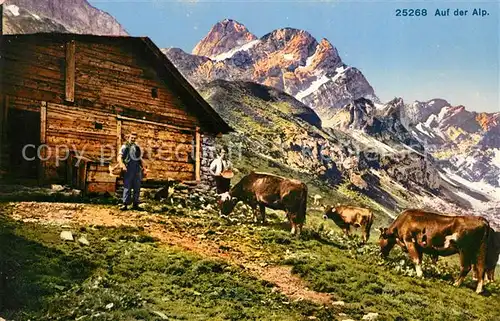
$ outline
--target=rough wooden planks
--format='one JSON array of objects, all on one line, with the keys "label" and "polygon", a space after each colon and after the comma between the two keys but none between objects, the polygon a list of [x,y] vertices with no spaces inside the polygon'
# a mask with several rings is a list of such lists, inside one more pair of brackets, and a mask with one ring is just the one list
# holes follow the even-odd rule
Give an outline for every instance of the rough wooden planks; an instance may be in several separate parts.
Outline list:
[{"label": "rough wooden planks", "polygon": [[173,126],[168,126],[147,121],[127,119],[122,119],[121,132],[122,130],[122,139],[126,139],[128,134],[134,131],[138,133],[137,142],[141,147],[144,152],[149,172],[147,179],[154,180],[169,179],[195,180],[195,168],[193,144],[195,139],[195,128],[186,128],[180,129]]},{"label": "rough wooden planks", "polygon": [[65,76],[65,100],[70,102],[74,102],[75,92],[75,41],[73,40],[65,44],[66,45]]}]

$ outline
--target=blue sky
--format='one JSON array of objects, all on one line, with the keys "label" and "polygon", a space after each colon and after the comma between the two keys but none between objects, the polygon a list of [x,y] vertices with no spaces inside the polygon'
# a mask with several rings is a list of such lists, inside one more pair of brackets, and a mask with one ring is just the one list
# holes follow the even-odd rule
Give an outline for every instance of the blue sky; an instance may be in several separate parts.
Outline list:
[{"label": "blue sky", "polygon": [[[402,97],[407,101],[444,98],[454,105],[465,105],[469,110],[495,112],[500,111],[500,42],[499,1],[480,2],[476,1],[459,2],[443,1],[438,2],[392,1],[255,1],[184,1],[146,0],[134,1],[112,0],[90,0],[91,4],[113,15],[132,36],[148,36],[160,47],[178,47],[190,53],[197,42],[203,38],[215,23],[226,18],[234,19],[245,25],[252,33],[259,37],[277,28],[290,27],[307,30],[317,39],[326,38],[335,46],[344,62],[361,70],[381,100],[386,101],[396,96]],[[427,9],[427,17],[396,17],[396,10],[405,8]],[[488,10],[489,16],[481,17],[471,15],[474,8]],[[449,9],[452,16],[434,16],[436,9]],[[457,17],[452,14],[456,8],[469,11],[466,17]]]}]

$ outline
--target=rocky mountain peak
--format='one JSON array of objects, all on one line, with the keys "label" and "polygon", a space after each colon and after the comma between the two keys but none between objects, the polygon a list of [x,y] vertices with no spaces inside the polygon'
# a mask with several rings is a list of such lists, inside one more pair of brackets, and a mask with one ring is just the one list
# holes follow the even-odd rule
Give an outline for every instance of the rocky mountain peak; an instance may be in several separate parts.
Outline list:
[{"label": "rocky mountain peak", "polygon": [[493,113],[495,114],[487,113],[479,113],[476,117],[476,119],[483,130],[487,131],[493,127],[498,126],[500,123],[500,113]]},{"label": "rocky mountain peak", "polygon": [[321,48],[325,48],[325,50],[331,50],[335,48],[332,45],[326,38],[322,38],[319,44],[319,45]]},{"label": "rocky mountain peak", "polygon": [[[307,31],[289,27],[276,29],[258,39],[241,24],[233,20],[227,19],[216,24],[207,35],[195,48],[191,56],[180,52],[166,51],[166,53],[196,87],[216,79],[251,81],[284,91],[310,107],[325,121],[323,125],[328,126],[329,121],[338,109],[355,100],[363,97],[375,102],[379,102],[372,88],[360,70],[343,63],[336,48],[325,37],[319,42]],[[209,57],[208,61],[200,60],[199,56]]]},{"label": "rocky mountain peak", "polygon": [[205,56],[211,58],[243,45],[257,39],[257,37],[248,31],[248,30],[243,24],[231,19],[224,19],[213,26],[209,32],[195,47],[192,52],[194,55]]},{"label": "rocky mountain peak", "polygon": [[319,68],[330,69],[335,67],[342,62],[339,56],[336,48],[324,37],[317,46],[314,54],[311,58],[311,66],[315,68]]},{"label": "rocky mountain peak", "polygon": [[423,122],[427,121],[431,115],[437,115],[446,107],[451,107],[450,103],[443,99],[436,98],[425,102],[419,101],[415,101],[407,106],[406,107],[404,113],[405,118],[407,119],[409,124],[414,125]]},{"label": "rocky mountain peak", "polygon": [[[478,145],[483,147],[484,148],[493,148],[500,149],[500,122],[496,121],[493,126],[492,124],[482,138]],[[497,165],[500,165],[500,161],[499,164]],[[499,183],[500,185],[500,180]]]},{"label": "rocky mountain peak", "polygon": [[310,33],[304,30],[288,27],[280,28],[273,31],[265,35],[261,39],[264,41],[272,41],[276,43],[278,48],[282,47],[288,42],[294,38],[304,39],[307,40],[312,41],[314,38]]}]

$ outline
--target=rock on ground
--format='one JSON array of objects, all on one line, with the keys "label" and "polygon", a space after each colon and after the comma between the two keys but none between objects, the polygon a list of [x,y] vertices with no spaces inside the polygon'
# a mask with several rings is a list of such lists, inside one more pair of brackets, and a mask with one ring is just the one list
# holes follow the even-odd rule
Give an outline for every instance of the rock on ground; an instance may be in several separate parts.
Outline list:
[{"label": "rock on ground", "polygon": [[362,320],[366,320],[373,321],[378,319],[379,314],[377,313],[369,313],[365,315],[364,315],[362,319]]},{"label": "rock on ground", "polygon": [[89,241],[84,237],[83,236],[79,238],[78,241],[79,243],[83,245],[88,245],[86,246],[90,245]]},{"label": "rock on ground", "polygon": [[65,241],[73,241],[74,239],[72,233],[69,231],[62,231],[60,235],[60,238]]}]

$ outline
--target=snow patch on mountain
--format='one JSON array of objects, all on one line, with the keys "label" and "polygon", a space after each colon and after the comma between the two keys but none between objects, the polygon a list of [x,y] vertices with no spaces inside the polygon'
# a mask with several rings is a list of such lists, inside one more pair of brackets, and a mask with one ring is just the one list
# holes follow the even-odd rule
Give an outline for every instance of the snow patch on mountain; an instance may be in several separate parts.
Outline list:
[{"label": "snow patch on mountain", "polygon": [[9,11],[15,16],[16,16],[16,17],[20,15],[19,11],[19,7],[15,5],[8,5],[4,8]]},{"label": "snow patch on mountain", "polygon": [[312,63],[316,55],[317,54],[314,54],[312,55],[306,59],[306,63],[305,66],[301,66],[298,68],[306,68],[312,65]]},{"label": "snow patch on mountain", "polygon": [[461,184],[471,190],[478,193],[488,196],[491,200],[496,201],[500,201],[500,187],[495,187],[491,185],[484,181],[472,182],[451,171],[448,167],[444,169],[446,176],[441,173],[441,177],[446,180],[451,184],[455,185],[457,183]]},{"label": "snow patch on mountain", "polygon": [[426,127],[430,127],[434,125],[437,125],[439,121],[439,119],[437,115],[431,115],[424,123],[424,124]]},{"label": "snow patch on mountain", "polygon": [[484,202],[479,200],[460,190],[456,190],[455,192],[454,190],[454,194],[470,203],[471,206],[476,210],[486,210],[490,207],[487,202]]},{"label": "snow patch on mountain", "polygon": [[424,128],[424,124],[420,123],[415,126],[415,128],[421,133],[425,135],[433,138],[437,136],[432,132],[432,130],[426,126],[426,128]]},{"label": "snow patch on mountain", "polygon": [[334,77],[332,78],[332,82],[337,82],[335,81],[341,77],[345,77],[345,72],[350,69],[350,67],[344,68],[344,66],[340,66],[335,69],[336,73]]},{"label": "snow patch on mountain", "polygon": [[319,77],[314,81],[311,84],[308,88],[297,93],[295,96],[296,99],[301,100],[316,91],[324,84],[332,80],[325,75],[324,75],[320,77]]},{"label": "snow patch on mountain", "polygon": [[495,149],[494,152],[494,157],[492,159],[492,164],[499,168],[500,168],[500,149]]},{"label": "snow patch on mountain", "polygon": [[245,51],[249,50],[260,42],[261,41],[257,39],[249,42],[239,47],[233,49],[229,51],[218,55],[212,58],[212,60],[219,62],[230,58],[234,56],[237,52]]},{"label": "snow patch on mountain", "polygon": [[365,145],[371,149],[371,150],[376,152],[382,155],[387,154],[395,154],[399,151],[390,146],[366,134],[359,130],[351,130],[349,133],[352,138]]}]

